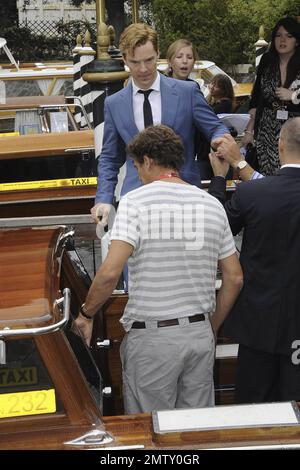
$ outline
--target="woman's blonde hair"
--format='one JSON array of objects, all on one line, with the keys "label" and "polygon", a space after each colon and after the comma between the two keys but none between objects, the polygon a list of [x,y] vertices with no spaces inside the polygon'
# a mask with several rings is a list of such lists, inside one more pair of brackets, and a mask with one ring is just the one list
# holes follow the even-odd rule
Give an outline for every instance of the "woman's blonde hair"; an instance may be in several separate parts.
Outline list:
[{"label": "woman's blonde hair", "polygon": [[175,57],[179,50],[183,48],[184,47],[191,47],[195,61],[199,59],[198,54],[196,49],[192,42],[186,39],[182,38],[175,41],[169,46],[166,54],[166,58],[169,65],[169,66],[166,73],[167,75],[172,76],[172,70],[170,66],[170,64],[171,60]]}]

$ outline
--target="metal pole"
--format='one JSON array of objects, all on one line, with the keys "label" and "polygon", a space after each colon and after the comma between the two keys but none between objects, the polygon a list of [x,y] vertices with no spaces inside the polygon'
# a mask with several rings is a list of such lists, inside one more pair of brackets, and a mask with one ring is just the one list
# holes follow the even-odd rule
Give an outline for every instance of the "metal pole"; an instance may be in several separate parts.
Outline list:
[{"label": "metal pole", "polygon": [[257,69],[258,66],[262,56],[266,51],[268,46],[268,44],[264,39],[264,29],[262,25],[261,25],[259,29],[259,39],[255,44],[256,55],[255,62],[255,68]]},{"label": "metal pole", "polygon": [[96,0],[96,24],[99,25],[102,21],[104,24],[105,20],[105,0]]},{"label": "metal pole", "polygon": [[139,0],[132,0],[132,23],[138,23],[139,21]]}]

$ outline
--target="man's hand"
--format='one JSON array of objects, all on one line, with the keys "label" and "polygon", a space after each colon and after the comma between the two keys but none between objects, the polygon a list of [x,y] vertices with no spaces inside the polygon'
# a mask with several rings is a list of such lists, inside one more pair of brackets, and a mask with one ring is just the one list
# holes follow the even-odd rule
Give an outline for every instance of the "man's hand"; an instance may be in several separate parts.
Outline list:
[{"label": "man's hand", "polygon": [[97,203],[96,205],[92,207],[91,212],[92,217],[95,223],[102,225],[104,228],[108,223],[108,219],[111,208],[113,207],[112,204],[104,203]]},{"label": "man's hand", "polygon": [[229,165],[227,161],[222,158],[218,157],[215,152],[210,152],[209,155],[210,162],[213,170],[214,176],[221,176],[225,178],[227,174],[229,169]]},{"label": "man's hand", "polygon": [[253,131],[250,131],[246,130],[242,139],[242,145],[246,147],[249,143],[253,144],[254,142],[254,138]]},{"label": "man's hand", "polygon": [[218,148],[216,154],[219,157],[223,157],[232,167],[236,169],[238,164],[241,160],[245,160],[241,156],[239,148],[234,139],[231,135],[227,134],[222,137],[218,139],[217,140]]},{"label": "man's hand", "polygon": [[254,144],[254,126],[256,114],[256,108],[251,108],[249,111],[249,118],[250,116],[249,122],[247,125],[247,127],[244,132],[244,135],[241,142],[244,147],[246,147],[248,143]]},{"label": "man's hand", "polygon": [[231,136],[229,132],[228,134],[224,134],[224,135],[218,138],[211,141],[211,149],[214,151],[216,151],[221,142],[223,138],[227,136]]},{"label": "man's hand", "polygon": [[75,323],[82,335],[84,339],[88,346],[90,346],[91,339],[92,335],[93,325],[93,318],[90,319],[92,320],[89,320],[85,318],[80,314],[79,314],[75,321]]}]

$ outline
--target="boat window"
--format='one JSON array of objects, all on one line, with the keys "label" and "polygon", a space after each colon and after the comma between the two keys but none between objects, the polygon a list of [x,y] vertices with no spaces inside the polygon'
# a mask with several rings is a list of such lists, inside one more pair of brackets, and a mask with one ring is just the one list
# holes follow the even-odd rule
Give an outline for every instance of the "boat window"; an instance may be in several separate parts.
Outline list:
[{"label": "boat window", "polygon": [[52,381],[43,362],[33,339],[20,339],[14,340],[6,341],[5,345],[6,353],[6,359],[5,364],[0,364],[0,418],[6,418],[62,412],[63,406]]},{"label": "boat window", "polygon": [[38,110],[40,117],[42,128],[42,133],[58,133],[78,130],[78,127],[76,123],[68,105],[57,105],[57,107],[52,106],[48,108],[45,106],[41,106],[39,110]]}]

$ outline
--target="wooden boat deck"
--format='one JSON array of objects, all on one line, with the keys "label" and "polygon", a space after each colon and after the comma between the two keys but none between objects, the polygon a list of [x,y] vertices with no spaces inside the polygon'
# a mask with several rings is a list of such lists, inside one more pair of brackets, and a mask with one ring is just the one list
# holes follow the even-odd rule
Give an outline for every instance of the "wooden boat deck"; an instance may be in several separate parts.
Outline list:
[{"label": "wooden boat deck", "polygon": [[[0,369],[3,378],[8,367],[12,377],[22,365],[25,357],[32,357],[27,365],[38,368],[38,383],[23,383],[21,388],[9,383],[0,387],[0,449],[45,449],[74,449],[85,448],[110,449],[122,446],[138,446],[145,449],[204,449],[223,447],[261,445],[300,445],[300,426],[242,427],[237,428],[159,433],[154,431],[151,414],[121,415],[121,406],[116,407],[114,415],[104,416],[100,404],[93,393],[84,371],[84,363],[90,356],[71,322],[68,326],[46,334],[29,334],[26,340],[31,342],[30,350],[37,351],[32,355],[22,353],[25,343],[20,334],[10,338],[11,331],[6,329],[17,330],[21,327],[42,326],[54,322],[61,314],[54,306],[54,300],[60,297],[62,288],[69,287],[72,291],[71,311],[76,315],[80,303],[85,297],[89,285],[82,282],[67,254],[62,258],[63,240],[66,230],[63,226],[36,229],[1,230],[0,263],[1,267],[0,290],[0,344],[3,350],[3,335],[6,330],[5,343],[8,353],[6,364],[0,364]],[[97,342],[102,339],[104,333],[110,334],[115,352],[122,335],[118,319],[127,297],[118,295],[109,300],[95,322],[92,344],[92,350],[97,364],[102,367],[106,357],[102,348],[97,348]],[[56,398],[56,411],[43,410],[38,414],[34,412],[37,403],[32,398],[20,407],[14,415],[4,416],[7,393],[12,394],[18,400],[18,391],[23,396],[30,392],[44,393],[49,388],[54,391]],[[95,430],[103,432],[109,442],[102,444],[94,440],[89,442],[84,439],[81,447],[69,442]],[[118,366],[114,355],[108,361],[114,392],[118,384]],[[41,372],[41,367],[46,367],[47,374]],[[47,385],[42,381],[47,377]]]},{"label": "wooden boat deck", "polygon": [[[6,160],[39,157],[50,157],[64,154],[66,157],[70,154],[75,153],[83,149],[94,149],[94,137],[93,130],[86,130],[82,131],[77,131],[57,133],[28,135],[6,137],[1,139],[0,154],[0,160]],[[73,152],[70,151],[71,148]]]}]

